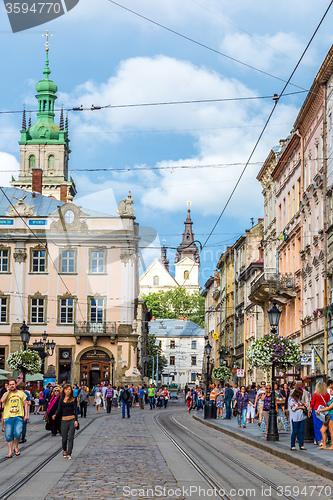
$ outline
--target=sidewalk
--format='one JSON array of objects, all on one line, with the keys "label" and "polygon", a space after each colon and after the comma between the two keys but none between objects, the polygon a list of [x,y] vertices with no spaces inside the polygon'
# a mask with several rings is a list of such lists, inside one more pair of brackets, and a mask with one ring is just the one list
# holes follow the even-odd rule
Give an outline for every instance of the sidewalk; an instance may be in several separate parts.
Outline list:
[{"label": "sidewalk", "polygon": [[306,451],[300,451],[296,442],[296,451],[290,450],[290,441],[291,433],[283,431],[279,433],[279,441],[275,442],[268,442],[265,438],[264,433],[260,431],[256,419],[254,424],[247,424],[246,428],[238,428],[237,417],[230,420],[222,419],[210,419],[204,420],[202,411],[194,413],[193,418],[203,424],[220,431],[233,437],[263,450],[278,457],[295,464],[305,469],[327,478],[333,481],[333,450],[320,450],[312,443],[305,443]]}]

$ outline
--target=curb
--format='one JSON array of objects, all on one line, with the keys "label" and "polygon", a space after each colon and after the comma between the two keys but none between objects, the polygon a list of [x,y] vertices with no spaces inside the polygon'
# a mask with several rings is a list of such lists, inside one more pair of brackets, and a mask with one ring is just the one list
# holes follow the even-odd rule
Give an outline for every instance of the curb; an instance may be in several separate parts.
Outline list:
[{"label": "curb", "polygon": [[205,421],[194,415],[191,417],[202,424],[212,428],[250,445],[260,449],[275,456],[298,466],[328,479],[333,480],[333,472],[331,468],[321,464],[319,465],[312,460],[307,458],[306,460],[300,458],[287,452],[272,447],[248,437],[237,433],[228,429],[219,426],[213,423]]}]

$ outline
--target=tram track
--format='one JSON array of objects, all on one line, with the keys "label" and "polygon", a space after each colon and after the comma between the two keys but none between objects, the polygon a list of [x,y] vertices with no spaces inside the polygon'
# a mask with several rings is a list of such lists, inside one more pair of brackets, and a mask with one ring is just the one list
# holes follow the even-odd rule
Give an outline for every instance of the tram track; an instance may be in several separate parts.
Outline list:
[{"label": "tram track", "polygon": [[[169,419],[184,432],[193,437],[208,449],[212,450],[224,459],[231,463],[244,473],[248,475],[253,479],[259,481],[263,484],[268,486],[273,491],[277,494],[278,498],[289,500],[299,500],[294,496],[282,492],[280,487],[272,481],[258,473],[247,465],[230,454],[222,450],[216,446],[208,442],[174,418],[172,415]],[[230,492],[204,467],[202,465],[184,446],[180,445],[159,420],[158,415],[155,419],[158,426],[174,445],[178,450],[188,461],[195,469],[199,474],[209,485],[221,490],[225,491],[225,495],[220,496],[220,498],[227,499],[231,499],[235,500],[235,497],[230,495]]]},{"label": "tram track", "polygon": [[[0,500],[6,500],[10,498],[18,491],[29,481],[35,476],[58,455],[62,452],[62,445],[59,448],[43,459],[29,471],[26,473],[16,481],[11,484],[6,488],[0,492]],[[101,416],[95,417],[91,420],[83,427],[79,431],[75,432],[74,440],[78,437],[93,423],[98,419],[107,417],[103,415]],[[32,446],[40,442],[40,440],[37,440],[29,445]],[[42,436],[41,440],[50,435],[49,434]],[[25,449],[28,447],[26,445]],[[6,461],[8,459],[3,459]]]},{"label": "tram track", "polygon": [[[22,447],[20,447],[20,452],[23,451],[24,451],[38,443],[40,443],[40,441],[50,436],[50,433],[48,432],[39,438],[34,441],[30,442]],[[8,459],[10,458],[4,457],[0,459],[0,463],[6,462],[10,460]]]}]

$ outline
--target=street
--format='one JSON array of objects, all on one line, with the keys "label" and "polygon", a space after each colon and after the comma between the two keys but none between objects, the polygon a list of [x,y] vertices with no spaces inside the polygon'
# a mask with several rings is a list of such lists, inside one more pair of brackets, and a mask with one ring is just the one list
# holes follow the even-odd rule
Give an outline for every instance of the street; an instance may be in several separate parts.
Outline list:
[{"label": "street", "polygon": [[[63,499],[79,499],[168,498],[193,499],[209,497],[234,499],[249,498],[289,498],[333,498],[333,482],[321,476],[207,426],[188,414],[182,402],[177,402],[164,409],[150,411],[147,405],[143,411],[134,406],[130,419],[122,419],[120,409],[113,409],[111,415],[107,415],[104,410],[97,417],[94,407],[90,406],[88,416],[75,441],[72,461],[62,459],[60,448],[60,438],[47,436],[41,421],[41,416],[32,416],[33,423],[28,427],[28,442],[21,450],[21,456],[1,462],[2,469],[0,498],[48,500]],[[6,448],[1,440],[1,457],[5,456]]]}]

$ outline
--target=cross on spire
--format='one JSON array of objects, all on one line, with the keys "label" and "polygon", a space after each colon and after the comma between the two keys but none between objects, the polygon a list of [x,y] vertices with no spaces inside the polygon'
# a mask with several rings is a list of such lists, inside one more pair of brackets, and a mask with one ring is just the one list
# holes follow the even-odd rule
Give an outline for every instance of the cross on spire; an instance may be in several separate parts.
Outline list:
[{"label": "cross on spire", "polygon": [[49,29],[48,31],[47,29],[46,34],[44,34],[41,36],[46,38],[45,48],[46,46],[46,50],[48,53],[49,49],[49,37],[53,37],[53,35],[49,33]]}]

